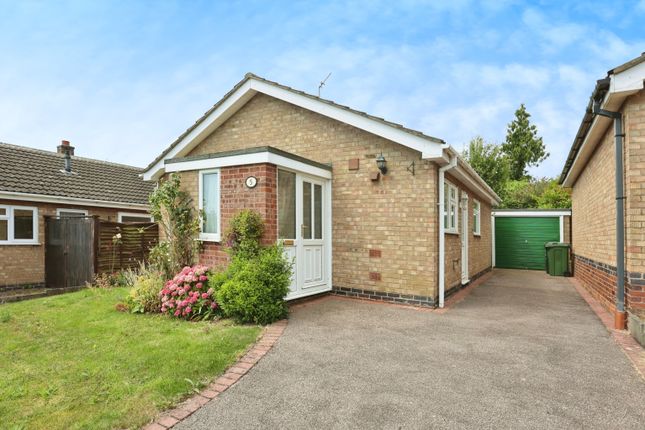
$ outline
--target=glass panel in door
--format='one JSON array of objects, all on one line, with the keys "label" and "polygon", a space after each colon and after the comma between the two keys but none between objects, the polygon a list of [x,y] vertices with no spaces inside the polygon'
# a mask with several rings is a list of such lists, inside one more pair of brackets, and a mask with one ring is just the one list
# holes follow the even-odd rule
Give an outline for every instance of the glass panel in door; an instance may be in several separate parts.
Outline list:
[{"label": "glass panel in door", "polygon": [[303,239],[312,239],[312,183],[303,180],[303,203],[302,201],[303,212],[302,235]]},{"label": "glass panel in door", "polygon": [[278,239],[296,239],[296,173],[279,170],[278,173]]}]

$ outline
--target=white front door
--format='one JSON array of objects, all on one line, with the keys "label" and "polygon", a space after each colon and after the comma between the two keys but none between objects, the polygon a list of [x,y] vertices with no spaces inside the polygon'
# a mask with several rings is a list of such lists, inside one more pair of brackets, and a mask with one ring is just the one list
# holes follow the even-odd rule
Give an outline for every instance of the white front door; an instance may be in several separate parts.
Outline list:
[{"label": "white front door", "polygon": [[470,232],[469,227],[469,202],[468,195],[463,191],[460,204],[462,216],[462,220],[461,224],[462,228],[461,235],[461,282],[463,286],[469,282],[469,272],[468,268],[469,262],[469,236]]},{"label": "white front door", "polygon": [[331,288],[330,246],[331,222],[328,208],[329,194],[328,180],[311,177],[302,174],[280,169],[278,173],[278,238],[282,241],[285,251],[285,255],[294,262],[291,285],[287,299],[297,298],[325,291]]}]

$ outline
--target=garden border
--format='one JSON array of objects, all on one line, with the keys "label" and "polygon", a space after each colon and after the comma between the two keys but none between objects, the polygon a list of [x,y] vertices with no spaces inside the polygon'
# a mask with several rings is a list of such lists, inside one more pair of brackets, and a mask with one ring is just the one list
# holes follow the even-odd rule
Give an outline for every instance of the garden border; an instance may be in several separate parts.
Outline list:
[{"label": "garden border", "polygon": [[171,428],[188,417],[232,386],[240,379],[265,355],[269,352],[281,336],[286,328],[288,320],[284,319],[265,327],[262,334],[252,347],[247,350],[245,354],[222,375],[200,392],[187,399],[173,409],[165,411],[152,422],[143,427],[143,430],[163,430]]}]

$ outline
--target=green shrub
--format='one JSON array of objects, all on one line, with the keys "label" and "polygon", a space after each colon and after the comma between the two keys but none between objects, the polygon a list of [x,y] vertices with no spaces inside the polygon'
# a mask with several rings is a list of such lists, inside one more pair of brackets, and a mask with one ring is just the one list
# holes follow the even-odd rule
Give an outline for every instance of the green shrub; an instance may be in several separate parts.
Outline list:
[{"label": "green shrub", "polygon": [[217,301],[225,316],[232,318],[239,323],[245,323],[268,324],[287,316],[288,309],[284,299],[289,289],[291,274],[291,263],[284,258],[282,246],[274,245],[259,250],[257,256],[249,258],[243,253],[234,256],[226,272],[212,277],[212,281],[208,284],[215,289]]},{"label": "green shrub", "polygon": [[137,278],[126,300],[126,304],[130,312],[135,313],[155,313],[160,312],[161,304],[160,292],[164,286],[164,278],[161,272],[145,270]]},{"label": "green shrub", "polygon": [[260,214],[255,211],[248,209],[244,209],[235,215],[231,221],[226,236],[226,242],[232,255],[242,254],[249,258],[257,255],[261,248],[260,241],[264,231],[264,223]]}]

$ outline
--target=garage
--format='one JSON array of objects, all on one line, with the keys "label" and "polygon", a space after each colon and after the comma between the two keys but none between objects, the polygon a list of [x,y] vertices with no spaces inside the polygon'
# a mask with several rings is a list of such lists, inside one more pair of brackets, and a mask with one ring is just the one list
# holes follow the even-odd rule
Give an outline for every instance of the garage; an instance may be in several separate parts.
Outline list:
[{"label": "garage", "polygon": [[509,209],[492,211],[492,224],[494,233],[492,242],[493,250],[493,265],[499,268],[545,270],[545,242],[569,242],[570,234],[570,226],[571,210],[525,210]]}]

